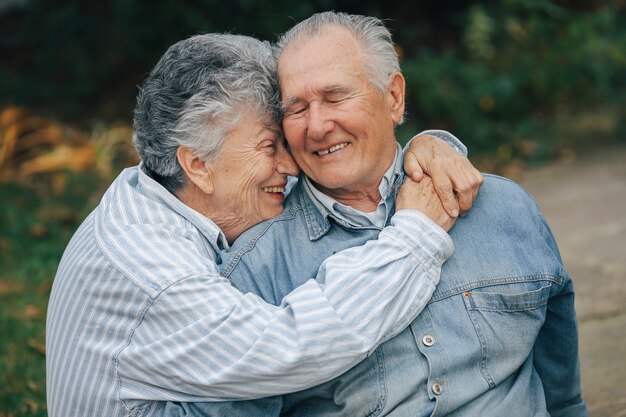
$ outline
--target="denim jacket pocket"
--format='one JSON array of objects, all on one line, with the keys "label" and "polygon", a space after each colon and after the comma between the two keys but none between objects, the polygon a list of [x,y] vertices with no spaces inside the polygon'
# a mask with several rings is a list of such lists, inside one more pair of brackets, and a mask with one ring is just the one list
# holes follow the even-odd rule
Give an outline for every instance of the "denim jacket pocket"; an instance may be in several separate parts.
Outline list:
[{"label": "denim jacket pocket", "polygon": [[480,369],[488,384],[493,387],[512,374],[531,356],[531,352],[538,333],[545,319],[547,305],[552,287],[552,283],[548,281],[539,281],[528,283],[520,283],[479,288],[472,291],[467,291],[462,294],[468,314],[476,331],[481,347],[481,358]]}]

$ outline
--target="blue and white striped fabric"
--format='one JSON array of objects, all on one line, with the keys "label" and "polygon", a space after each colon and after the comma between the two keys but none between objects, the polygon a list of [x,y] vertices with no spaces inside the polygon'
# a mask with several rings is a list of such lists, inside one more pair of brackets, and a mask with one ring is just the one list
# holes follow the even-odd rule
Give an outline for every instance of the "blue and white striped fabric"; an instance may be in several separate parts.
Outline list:
[{"label": "blue and white striped fabric", "polygon": [[124,171],[110,187],[100,204],[79,228],[63,255],[51,293],[47,322],[47,380],[48,412],[51,417],[137,416],[148,415],[158,400],[189,401],[253,398],[303,389],[327,381],[360,361],[379,344],[402,330],[425,306],[439,280],[440,265],[452,254],[452,243],[447,234],[419,212],[409,210],[399,211],[377,241],[333,255],[322,265],[318,274],[286,297],[279,307],[265,303],[256,295],[240,293],[219,275],[216,265],[218,249],[227,245],[217,225],[186,206],[136,167]]}]

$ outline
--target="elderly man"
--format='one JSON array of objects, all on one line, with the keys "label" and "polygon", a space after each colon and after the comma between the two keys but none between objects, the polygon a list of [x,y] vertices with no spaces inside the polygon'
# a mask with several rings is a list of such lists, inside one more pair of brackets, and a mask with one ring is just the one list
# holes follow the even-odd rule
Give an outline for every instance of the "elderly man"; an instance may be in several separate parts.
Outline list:
[{"label": "elderly man", "polygon": [[[473,417],[584,416],[588,413],[581,397],[577,351],[577,330],[572,282],[564,269],[553,236],[535,203],[520,187],[506,179],[488,174],[470,213],[457,221],[450,232],[456,251],[443,267],[440,283],[427,307],[404,332],[388,341],[352,370],[321,386],[284,396],[234,404],[232,415],[246,415],[246,407],[254,407],[248,415],[341,416],[468,416]],[[393,212],[395,193],[402,180],[402,158],[394,137],[394,126],[403,119],[405,87],[389,33],[377,18],[323,12],[301,22],[284,35],[279,44],[279,76],[284,111],[283,129],[294,157],[305,174],[291,194],[281,215],[246,232],[223,258],[222,274],[241,290],[257,293],[277,305],[285,294],[303,283],[298,278],[314,274],[319,264],[338,250],[362,244],[376,237]],[[197,404],[196,415],[210,415],[214,405]],[[274,276],[271,282],[255,280],[256,276]],[[355,304],[356,315],[365,313]]]}]

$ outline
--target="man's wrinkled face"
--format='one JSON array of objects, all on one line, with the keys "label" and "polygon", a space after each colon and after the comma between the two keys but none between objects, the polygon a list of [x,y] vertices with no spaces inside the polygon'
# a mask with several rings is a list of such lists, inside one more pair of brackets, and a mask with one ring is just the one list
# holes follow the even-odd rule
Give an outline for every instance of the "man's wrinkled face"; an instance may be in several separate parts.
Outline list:
[{"label": "man's wrinkled face", "polygon": [[396,150],[394,126],[401,118],[404,110],[403,100],[404,84],[402,84],[402,104],[398,106],[398,98],[389,91],[381,92],[374,87],[366,74],[361,44],[346,29],[336,26],[329,26],[326,31],[309,39],[289,45],[280,56],[278,67],[283,104],[285,108],[283,124],[285,134],[293,156],[303,171],[324,191],[356,192],[364,188],[377,187],[384,173],[392,163]]}]

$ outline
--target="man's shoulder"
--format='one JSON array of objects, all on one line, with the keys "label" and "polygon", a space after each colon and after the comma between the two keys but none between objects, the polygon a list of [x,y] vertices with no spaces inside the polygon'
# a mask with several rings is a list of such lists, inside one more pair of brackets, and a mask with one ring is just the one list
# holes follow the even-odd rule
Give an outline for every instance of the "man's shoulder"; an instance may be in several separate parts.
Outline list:
[{"label": "man's shoulder", "polygon": [[499,230],[506,230],[513,236],[522,233],[533,233],[538,232],[544,228],[545,220],[538,206],[532,197],[518,184],[514,181],[503,177],[491,174],[483,174],[484,182],[467,215],[459,219],[449,233],[456,239],[463,234],[471,234],[474,240],[485,235],[488,231]]},{"label": "man's shoulder", "polygon": [[556,244],[548,226],[539,208],[530,195],[514,181],[494,175],[484,175],[485,181],[471,209],[466,216],[459,218],[449,233],[455,245],[455,252],[443,266],[441,280],[432,300],[439,300],[451,294],[456,294],[480,287],[499,285],[517,284],[525,282],[548,281],[559,284],[565,283],[568,278],[562,265]]},{"label": "man's shoulder", "polygon": [[492,174],[483,174],[485,182],[480,188],[478,196],[473,205],[472,211],[477,210],[486,211],[493,215],[509,213],[524,214],[522,213],[540,215],[538,207],[534,199],[521,186],[511,179]]},{"label": "man's shoulder", "polygon": [[505,194],[524,196],[528,197],[528,194],[518,183],[511,179],[501,176],[495,174],[487,173],[482,173],[483,177],[485,181],[483,185],[480,189],[481,191],[486,188],[486,189],[497,190],[501,193],[507,193]]}]

